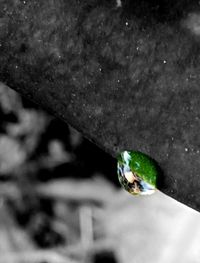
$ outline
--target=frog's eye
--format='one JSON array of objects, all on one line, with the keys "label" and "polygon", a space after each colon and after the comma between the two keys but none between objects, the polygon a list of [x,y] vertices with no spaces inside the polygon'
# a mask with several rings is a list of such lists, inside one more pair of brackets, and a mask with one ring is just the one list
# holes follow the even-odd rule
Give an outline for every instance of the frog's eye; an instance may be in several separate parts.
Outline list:
[{"label": "frog's eye", "polygon": [[147,155],[140,152],[134,151],[123,151],[118,157],[118,167],[117,171],[120,184],[130,193],[134,195],[146,195],[154,193],[156,189],[156,184],[158,175],[158,171],[156,163],[149,157]]}]

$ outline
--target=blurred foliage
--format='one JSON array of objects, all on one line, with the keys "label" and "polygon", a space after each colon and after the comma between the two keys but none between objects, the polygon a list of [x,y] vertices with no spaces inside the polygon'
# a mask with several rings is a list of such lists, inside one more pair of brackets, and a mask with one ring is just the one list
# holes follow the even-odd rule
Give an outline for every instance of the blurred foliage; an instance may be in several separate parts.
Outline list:
[{"label": "blurred foliage", "polygon": [[[100,230],[99,221],[93,218],[94,209],[98,211],[110,196],[113,190],[113,186],[103,179],[102,174],[110,176],[112,167],[116,165],[111,157],[106,156],[91,143],[83,139],[80,133],[60,121],[55,119],[31,103],[26,101],[15,92],[1,83],[0,88],[0,115],[1,119],[0,128],[0,215],[0,252],[5,250],[4,258],[0,258],[0,262],[96,262],[102,257],[105,253],[95,253],[102,245],[93,248],[94,238],[98,240],[104,236]],[[114,261],[114,254],[103,247],[102,250],[106,250],[104,258],[108,254]],[[50,254],[45,252],[48,249],[52,249]],[[83,180],[83,178],[95,178],[88,180]],[[102,197],[102,187],[105,191]],[[32,257],[26,254],[34,255]],[[100,159],[103,163],[99,163]]]}]

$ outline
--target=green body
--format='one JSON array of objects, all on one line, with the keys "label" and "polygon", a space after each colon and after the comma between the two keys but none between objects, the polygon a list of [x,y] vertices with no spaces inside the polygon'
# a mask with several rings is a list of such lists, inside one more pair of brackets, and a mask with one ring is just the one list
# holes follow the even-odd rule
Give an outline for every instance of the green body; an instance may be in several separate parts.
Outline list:
[{"label": "green body", "polygon": [[[133,194],[142,194],[142,192],[146,195],[150,187],[152,192],[156,187],[158,174],[158,170],[157,165],[154,160],[145,154],[137,151],[123,151],[118,157],[118,174],[119,180],[123,187],[129,192]],[[127,181],[125,174],[130,171],[135,175],[138,177],[137,185],[135,184],[131,184],[131,183]],[[138,193],[138,187],[136,192],[135,190],[135,186],[139,186],[140,191]]]}]

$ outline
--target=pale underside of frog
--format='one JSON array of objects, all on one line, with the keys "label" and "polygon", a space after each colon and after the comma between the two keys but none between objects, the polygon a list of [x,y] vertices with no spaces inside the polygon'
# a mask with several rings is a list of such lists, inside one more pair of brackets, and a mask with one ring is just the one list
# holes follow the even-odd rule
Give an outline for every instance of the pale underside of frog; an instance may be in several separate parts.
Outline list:
[{"label": "pale underside of frog", "polygon": [[139,177],[138,178],[137,174],[130,171],[128,173],[127,171],[124,175],[126,179],[129,182],[127,183],[131,185],[130,186],[134,191],[135,194],[139,194],[141,191],[141,184],[140,180],[141,181]]},{"label": "pale underside of frog", "polygon": [[123,179],[119,181],[121,181],[121,183],[128,192],[134,195],[147,195],[151,194],[155,192],[155,188],[146,182],[141,179],[137,174],[137,173],[130,171],[122,171],[120,168],[121,172],[120,172],[121,174]]}]

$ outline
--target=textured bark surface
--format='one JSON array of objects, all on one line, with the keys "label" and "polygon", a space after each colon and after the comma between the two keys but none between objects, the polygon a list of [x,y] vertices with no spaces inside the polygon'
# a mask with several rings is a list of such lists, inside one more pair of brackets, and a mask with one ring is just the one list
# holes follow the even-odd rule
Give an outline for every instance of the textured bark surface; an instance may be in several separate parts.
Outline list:
[{"label": "textured bark surface", "polygon": [[185,0],[179,1],[146,1],[121,1],[122,6],[117,8],[116,1],[90,0],[86,1],[74,0],[23,0],[0,1],[0,80],[9,86],[42,106],[58,117],[69,123],[102,148],[114,156],[123,149],[139,150],[149,155],[157,161],[163,171],[163,179],[159,187],[163,192],[200,211],[200,102],[200,90],[199,86],[200,74],[200,31],[198,26],[200,22],[198,1]]}]

